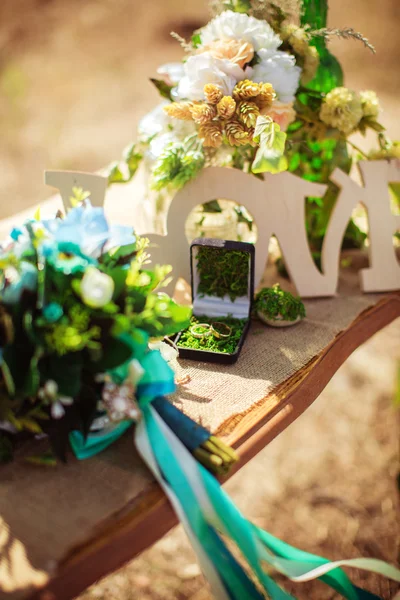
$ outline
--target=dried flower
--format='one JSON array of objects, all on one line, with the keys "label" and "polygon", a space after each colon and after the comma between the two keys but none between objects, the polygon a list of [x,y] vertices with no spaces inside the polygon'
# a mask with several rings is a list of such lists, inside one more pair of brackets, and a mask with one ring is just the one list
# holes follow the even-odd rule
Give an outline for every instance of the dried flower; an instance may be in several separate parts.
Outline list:
[{"label": "dried flower", "polygon": [[364,117],[371,118],[373,119],[378,117],[380,110],[380,106],[378,98],[374,91],[369,90],[360,92],[360,96],[363,114]]},{"label": "dried flower", "polygon": [[204,87],[204,93],[206,101],[210,104],[215,105],[219,103],[223,96],[223,94],[220,88],[214,84],[206,84]]},{"label": "dried flower", "polygon": [[239,146],[249,144],[252,140],[252,133],[247,130],[244,124],[236,120],[232,120],[227,123],[225,129],[228,140],[230,145],[235,146]]},{"label": "dried flower", "polygon": [[217,110],[215,106],[206,104],[205,102],[200,104],[192,104],[190,111],[193,119],[196,123],[201,125],[206,123],[212,120],[217,114]]},{"label": "dried flower", "polygon": [[182,120],[188,121],[192,121],[192,116],[191,112],[192,102],[173,102],[170,104],[168,104],[162,108],[170,117]]},{"label": "dried flower", "polygon": [[319,55],[317,49],[313,46],[308,46],[308,49],[306,53],[303,58],[303,64],[301,76],[301,83],[304,85],[308,84],[309,82],[313,80],[317,72],[320,62]]},{"label": "dried flower", "polygon": [[326,124],[336,128],[345,135],[351,134],[357,127],[363,115],[363,113],[360,96],[356,93],[344,87],[339,87],[334,89],[326,95],[320,111],[320,118]]},{"label": "dried flower", "polygon": [[260,113],[258,106],[253,102],[241,101],[238,106],[237,111],[240,120],[248,127],[254,127],[256,123],[257,118]]},{"label": "dried flower", "polygon": [[220,123],[215,121],[213,121],[201,126],[198,133],[200,138],[204,140],[203,145],[216,148],[222,144],[222,127]]},{"label": "dried flower", "polygon": [[238,101],[253,98],[259,95],[260,91],[260,87],[258,83],[246,79],[237,83],[233,90],[233,98]]},{"label": "dried flower", "polygon": [[220,101],[217,106],[218,115],[223,119],[227,120],[231,118],[234,114],[236,110],[236,103],[234,99],[230,96],[224,96]]},{"label": "dried flower", "polygon": [[271,108],[273,102],[275,98],[275,92],[273,86],[269,83],[260,83],[260,91],[259,95],[255,98],[255,102],[261,111],[265,111]]}]

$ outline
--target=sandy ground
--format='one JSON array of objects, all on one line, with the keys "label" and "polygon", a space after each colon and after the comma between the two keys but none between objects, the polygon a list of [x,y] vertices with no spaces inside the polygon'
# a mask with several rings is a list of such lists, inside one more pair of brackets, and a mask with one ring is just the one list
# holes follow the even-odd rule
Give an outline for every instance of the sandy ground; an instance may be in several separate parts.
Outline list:
[{"label": "sandy ground", "polygon": [[[0,218],[4,218],[49,196],[41,177],[45,167],[93,171],[119,156],[121,149],[133,139],[137,121],[158,99],[148,80],[160,63],[180,58],[181,48],[168,36],[171,29],[187,36],[207,18],[205,3],[193,0],[152,0],[0,0]],[[393,405],[396,369],[400,359],[399,320],[358,350],[336,375],[318,400],[304,415],[228,483],[225,487],[249,518],[290,543],[333,559],[363,555],[397,561],[398,495],[395,483],[398,470],[398,414]],[[331,0],[331,26],[351,25],[371,39],[377,47],[376,57],[354,42],[335,42],[334,47],[347,72],[347,84],[356,89],[376,88],[385,110],[383,120],[394,138],[400,138],[397,97],[400,89],[398,26],[400,15],[399,0]],[[205,600],[211,597],[182,529],[178,527],[135,561],[91,588],[80,598],[112,600]],[[286,587],[301,600],[322,600],[339,597],[316,583]],[[397,588],[372,575],[352,573],[353,579],[389,599]]]}]

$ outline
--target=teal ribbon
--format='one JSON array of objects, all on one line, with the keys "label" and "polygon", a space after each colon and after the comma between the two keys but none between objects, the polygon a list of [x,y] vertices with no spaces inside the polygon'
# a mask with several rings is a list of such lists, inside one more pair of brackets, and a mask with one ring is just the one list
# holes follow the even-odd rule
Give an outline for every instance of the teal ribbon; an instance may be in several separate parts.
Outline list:
[{"label": "teal ribbon", "polygon": [[[172,498],[174,503],[178,502],[187,522],[187,528],[200,544],[215,566],[227,593],[226,597],[236,600],[259,598],[259,593],[245,573],[238,574],[237,570],[241,569],[224,543],[221,534],[227,537],[237,545],[260,584],[273,600],[286,600],[294,598],[279,587],[263,569],[262,562],[267,563],[273,568],[294,581],[309,580],[317,578],[330,586],[349,600],[371,600],[378,597],[354,586],[340,566],[353,566],[370,570],[400,581],[400,571],[384,562],[371,559],[358,559],[331,563],[327,559],[298,550],[279,540],[246,520],[222,489],[216,479],[193,458],[161,421],[150,405],[143,409],[144,422],[141,432],[136,434],[137,445],[147,463],[151,466],[148,454],[143,453],[142,435],[148,435],[148,444],[161,475],[160,482]],[[321,573],[313,572],[321,568]]]},{"label": "teal ribbon", "polygon": [[76,457],[80,460],[90,458],[101,452],[111,445],[127,431],[132,424],[132,421],[124,421],[117,424],[105,431],[100,431],[95,433],[91,433],[86,437],[79,431],[72,431],[69,436],[70,445]]},{"label": "teal ribbon", "polygon": [[[139,361],[145,372],[137,388],[137,396],[143,418],[134,431],[137,448],[166,492],[187,531],[205,572],[217,591],[217,598],[224,600],[262,600],[263,595],[228,549],[222,537],[226,536],[238,547],[259,584],[272,600],[296,600],[280,587],[265,571],[262,563],[267,563],[274,569],[294,581],[304,581],[317,578],[333,588],[348,600],[376,600],[380,598],[353,585],[341,566],[353,566],[375,571],[400,582],[400,571],[382,561],[367,559],[331,562],[327,559],[296,549],[247,521],[223,490],[217,480],[203,467],[195,459],[153,407],[152,403],[156,398],[172,392],[175,388],[173,372],[157,351],[147,351],[147,336],[131,339],[133,357]],[[88,458],[102,451],[120,437],[131,425],[131,421],[124,421],[99,432],[89,434],[86,439],[78,430],[71,433],[70,440],[75,455],[80,459]],[[128,363],[110,372],[115,382],[122,383],[128,375],[129,367]]]}]

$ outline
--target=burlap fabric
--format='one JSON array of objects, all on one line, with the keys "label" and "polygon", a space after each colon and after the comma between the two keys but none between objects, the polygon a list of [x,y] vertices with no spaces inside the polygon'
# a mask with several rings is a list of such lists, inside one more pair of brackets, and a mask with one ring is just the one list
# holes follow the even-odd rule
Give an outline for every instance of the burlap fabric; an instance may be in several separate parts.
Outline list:
[{"label": "burlap fabric", "polygon": [[[20,450],[14,463],[0,468],[0,597],[23,598],[30,586],[44,582],[62,558],[74,547],[92,536],[107,519],[115,518],[125,510],[152,485],[152,479],[133,448],[132,433],[128,433],[112,447],[95,458],[81,462],[71,457],[67,465],[54,468],[35,468],[23,462],[23,455],[34,450],[32,444]],[[316,356],[365,309],[380,299],[379,295],[362,295],[358,289],[358,279],[354,272],[348,271],[342,285],[341,294],[335,298],[306,301],[307,319],[293,328],[273,329],[254,322],[237,365],[222,366],[183,361],[177,366],[179,377],[190,376],[190,381],[181,388],[174,398],[177,405],[193,418],[203,423],[214,431],[228,429],[234,418],[247,412],[264,400],[273,390]]]}]

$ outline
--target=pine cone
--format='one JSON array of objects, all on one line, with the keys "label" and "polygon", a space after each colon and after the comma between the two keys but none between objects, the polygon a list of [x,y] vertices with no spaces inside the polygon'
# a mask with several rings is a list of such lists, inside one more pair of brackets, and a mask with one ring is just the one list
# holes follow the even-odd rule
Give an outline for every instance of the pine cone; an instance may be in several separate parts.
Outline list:
[{"label": "pine cone", "polygon": [[170,117],[178,119],[183,120],[189,121],[193,119],[191,112],[192,102],[173,102],[165,106],[164,105],[164,110]]},{"label": "pine cone", "polygon": [[222,128],[221,124],[215,121],[213,121],[205,124],[200,127],[198,133],[200,138],[204,140],[203,145],[207,147],[211,147],[218,148],[222,143]]},{"label": "pine cone", "polygon": [[234,146],[238,146],[245,145],[251,142],[252,138],[249,131],[246,128],[243,123],[236,120],[232,120],[227,123],[225,127],[225,131],[230,145]]},{"label": "pine cone", "polygon": [[222,119],[227,120],[231,119],[234,114],[236,110],[236,103],[234,99],[230,96],[224,96],[217,105],[218,114]]},{"label": "pine cone", "polygon": [[217,112],[216,107],[205,103],[199,104],[193,104],[190,109],[190,112],[195,123],[202,125],[212,120],[216,116]]},{"label": "pine cone", "polygon": [[241,101],[238,106],[237,111],[240,120],[248,127],[254,127],[256,123],[258,117],[260,113],[258,106],[253,102]]},{"label": "pine cone", "polygon": [[259,95],[260,91],[260,85],[247,79],[241,81],[237,83],[233,91],[233,98],[238,101],[253,98]]},{"label": "pine cone", "polygon": [[260,92],[255,101],[260,110],[268,110],[272,105],[273,100],[274,100],[276,95],[274,89],[270,83],[261,83],[260,86]]},{"label": "pine cone", "polygon": [[206,100],[209,104],[216,105],[219,103],[223,96],[223,92],[221,91],[219,87],[213,84],[206,84],[204,87],[204,92]]}]

